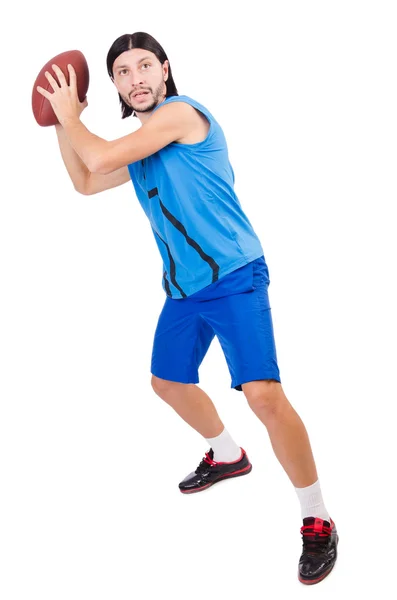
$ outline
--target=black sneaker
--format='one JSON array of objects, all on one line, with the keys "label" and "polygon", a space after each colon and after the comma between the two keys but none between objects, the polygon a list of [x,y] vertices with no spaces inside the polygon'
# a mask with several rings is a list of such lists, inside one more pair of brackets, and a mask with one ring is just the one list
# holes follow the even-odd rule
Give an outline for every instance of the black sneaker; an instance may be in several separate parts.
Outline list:
[{"label": "black sneaker", "polygon": [[214,453],[212,447],[194,472],[189,475],[179,484],[179,488],[182,493],[191,493],[201,491],[211,486],[221,480],[229,478],[236,477],[247,474],[252,470],[252,466],[246,454],[245,450],[241,448],[242,453],[240,458],[236,461],[232,462],[217,462],[213,460]]},{"label": "black sneaker", "polygon": [[334,566],[337,558],[337,546],[339,539],[334,522],[330,518],[330,522],[319,518],[309,517],[303,519],[303,525],[300,530],[302,535],[303,545],[303,550],[300,559],[298,577],[301,582],[305,584],[314,584],[320,582],[330,573]]}]

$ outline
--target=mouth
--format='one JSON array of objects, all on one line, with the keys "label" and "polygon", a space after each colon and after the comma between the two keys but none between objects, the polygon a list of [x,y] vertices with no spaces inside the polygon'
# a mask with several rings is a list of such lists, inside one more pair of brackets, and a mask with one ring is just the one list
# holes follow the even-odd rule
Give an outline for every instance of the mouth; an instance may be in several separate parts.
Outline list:
[{"label": "mouth", "polygon": [[133,99],[138,100],[144,99],[150,93],[147,91],[141,91],[133,94]]}]

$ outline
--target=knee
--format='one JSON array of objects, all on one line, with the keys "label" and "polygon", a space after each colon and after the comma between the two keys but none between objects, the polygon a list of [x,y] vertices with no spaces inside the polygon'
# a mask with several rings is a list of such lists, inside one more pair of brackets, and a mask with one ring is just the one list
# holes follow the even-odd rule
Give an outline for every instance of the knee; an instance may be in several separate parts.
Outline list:
[{"label": "knee", "polygon": [[154,391],[158,396],[164,400],[166,400],[175,388],[175,386],[179,385],[178,383],[163,379],[157,377],[152,374],[151,384]]},{"label": "knee", "polygon": [[280,411],[287,401],[279,381],[273,380],[262,380],[243,384],[242,388],[248,403],[253,412],[263,418],[274,416]]}]

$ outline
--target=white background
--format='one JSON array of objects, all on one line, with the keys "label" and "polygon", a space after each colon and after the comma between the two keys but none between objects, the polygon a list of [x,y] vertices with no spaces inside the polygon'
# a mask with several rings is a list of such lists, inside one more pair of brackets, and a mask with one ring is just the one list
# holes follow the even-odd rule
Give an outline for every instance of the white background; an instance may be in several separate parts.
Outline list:
[{"label": "white background", "polygon": [[[2,24],[2,178],[0,223],[1,347],[0,493],[1,594],[2,600],[205,598],[252,599],[297,597],[346,598],[355,593],[385,593],[394,589],[395,521],[396,287],[395,246],[397,59],[395,3],[378,0],[227,2],[202,0],[198,3],[182,2],[88,2],[12,4]],[[161,284],[161,261],[148,223],[130,184],[88,198],[76,193],[61,160],[54,128],[39,128],[31,113],[31,90],[38,71],[50,58],[65,50],[80,49],[89,62],[91,81],[83,122],[93,133],[110,140],[127,134],[139,125],[133,118],[121,121],[117,93],[106,73],[106,53],[117,36],[136,31],[150,32],[167,52],[179,93],[192,96],[208,107],[225,131],[240,200],[263,244],[271,281],[269,292],[283,390],[308,428],[326,505],[340,532],[339,558],[333,574],[312,589],[298,583],[297,566],[301,548],[299,503],[292,485],[274,456],[265,428],[248,408],[243,394],[230,389],[230,377],[219,343],[215,340],[200,370],[200,385],[213,399],[228,430],[247,451],[254,467],[250,476],[226,481],[198,495],[183,496],[177,483],[197,466],[207,448],[206,442],[155,395],[150,386],[150,359],[153,335],[165,297]]]}]

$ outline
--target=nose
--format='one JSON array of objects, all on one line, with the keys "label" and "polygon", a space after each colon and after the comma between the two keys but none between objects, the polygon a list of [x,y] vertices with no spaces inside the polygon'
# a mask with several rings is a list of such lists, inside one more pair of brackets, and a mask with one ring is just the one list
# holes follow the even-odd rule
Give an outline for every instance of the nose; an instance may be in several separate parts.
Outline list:
[{"label": "nose", "polygon": [[131,71],[130,81],[133,87],[134,86],[135,87],[143,84],[144,83],[144,79],[142,73],[133,71]]}]

